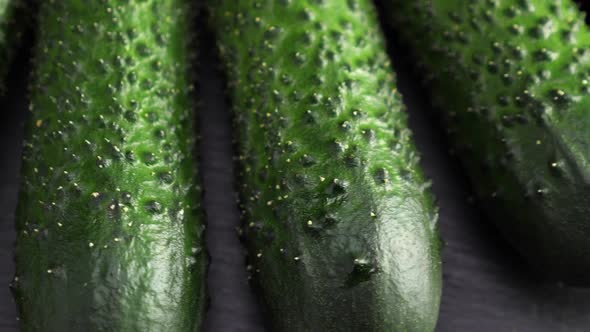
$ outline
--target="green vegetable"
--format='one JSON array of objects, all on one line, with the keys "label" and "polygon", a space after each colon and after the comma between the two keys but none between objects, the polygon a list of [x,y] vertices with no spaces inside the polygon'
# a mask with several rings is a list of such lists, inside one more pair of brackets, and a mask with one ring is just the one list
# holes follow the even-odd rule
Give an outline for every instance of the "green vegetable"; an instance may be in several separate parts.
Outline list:
[{"label": "green vegetable", "polygon": [[547,1],[535,0],[493,1],[429,0],[407,1],[383,0],[387,19],[415,56],[417,64],[423,69],[432,93],[432,100],[445,116],[447,130],[480,198],[495,222],[513,245],[544,275],[574,284],[590,284],[590,141],[590,94],[590,32],[581,13],[571,1]]},{"label": "green vegetable", "polygon": [[30,20],[30,15],[27,11],[33,9],[30,5],[31,0],[0,0],[0,95],[4,94],[6,89],[4,80],[9,70],[10,65],[22,40],[25,29]]},{"label": "green vegetable", "polygon": [[203,319],[206,257],[203,251],[202,224],[199,188],[195,181],[193,109],[191,67],[193,56],[187,44],[191,38],[194,9],[182,0],[116,1],[55,0],[44,2],[41,9],[31,91],[30,117],[24,147],[21,194],[17,214],[16,276],[13,284],[23,331],[194,331]]},{"label": "green vegetable", "polygon": [[433,331],[438,315],[441,280],[439,246],[433,200],[418,164],[418,157],[410,136],[400,95],[395,92],[395,83],[373,8],[368,0],[346,1],[240,1],[211,1],[212,24],[218,35],[220,52],[227,70],[228,86],[233,104],[240,168],[240,203],[245,224],[243,230],[250,253],[250,268],[269,310],[271,323],[280,331]]}]

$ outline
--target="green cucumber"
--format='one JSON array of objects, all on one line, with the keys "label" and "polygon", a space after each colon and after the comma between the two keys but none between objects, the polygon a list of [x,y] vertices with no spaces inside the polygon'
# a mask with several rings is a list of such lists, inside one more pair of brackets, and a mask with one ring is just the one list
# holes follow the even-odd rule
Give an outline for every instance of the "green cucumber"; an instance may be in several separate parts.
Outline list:
[{"label": "green cucumber", "polygon": [[192,78],[190,65],[194,57],[189,47],[195,10],[184,0],[117,1],[54,0],[44,2],[41,7],[30,94],[30,115],[23,152],[22,181],[17,217],[16,273],[13,285],[23,331],[191,331],[198,329],[203,318],[206,258],[202,236],[203,224],[193,151],[195,139],[193,120]]},{"label": "green cucumber", "polygon": [[544,277],[574,284],[590,284],[590,139],[588,135],[590,128],[590,31],[584,22],[584,16],[571,1],[514,0],[499,1],[424,0],[410,1],[383,0],[385,22],[393,27],[406,47],[411,51],[428,82],[433,102],[443,115],[448,133],[482,203],[503,234]]},{"label": "green cucumber", "polygon": [[0,96],[4,94],[6,89],[4,80],[9,70],[17,49],[22,41],[24,32],[30,20],[31,15],[27,12],[33,8],[29,5],[32,0],[6,0],[0,0]]},{"label": "green cucumber", "polygon": [[278,331],[433,331],[437,319],[441,289],[440,242],[437,233],[436,212],[431,194],[418,164],[418,158],[387,56],[374,10],[369,0],[251,1],[210,1],[212,26],[218,37],[220,54],[226,69],[229,94],[233,104],[240,174],[239,179],[240,204],[244,222],[243,232],[248,248],[252,277],[268,309],[271,323]]}]

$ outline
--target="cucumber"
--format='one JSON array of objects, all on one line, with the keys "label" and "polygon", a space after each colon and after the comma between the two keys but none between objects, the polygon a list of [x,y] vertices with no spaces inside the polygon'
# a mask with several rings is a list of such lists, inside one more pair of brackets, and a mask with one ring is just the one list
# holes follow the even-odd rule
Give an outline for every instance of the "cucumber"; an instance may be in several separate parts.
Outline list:
[{"label": "cucumber", "polygon": [[269,313],[270,324],[278,331],[433,331],[437,319],[441,287],[440,245],[433,199],[418,163],[418,155],[412,140],[373,7],[369,0],[279,1],[227,1],[210,1],[211,25],[218,37],[219,52],[228,76],[227,86],[233,109],[239,165],[239,200],[244,224],[242,231],[249,253],[249,270]]},{"label": "cucumber", "polygon": [[4,80],[10,68],[10,66],[18,48],[22,42],[24,32],[30,21],[31,15],[27,12],[33,9],[32,4],[33,0],[0,0],[0,96],[4,95],[6,88]]},{"label": "cucumber", "polygon": [[413,55],[426,80],[436,109],[440,110],[451,141],[473,184],[474,190],[492,219],[506,237],[543,277],[576,285],[590,285],[590,149],[588,109],[590,105],[590,32],[584,21],[584,16],[571,1],[543,1],[539,0],[489,1],[431,0],[406,1],[383,0],[384,18]]},{"label": "cucumber", "polygon": [[193,53],[189,47],[195,9],[181,0],[115,1],[51,0],[41,5],[32,81],[30,85],[30,116],[24,145],[21,188],[17,217],[16,274],[13,284],[22,331],[197,331],[203,318],[206,262],[202,233],[203,223],[193,150],[195,144],[191,67]]}]

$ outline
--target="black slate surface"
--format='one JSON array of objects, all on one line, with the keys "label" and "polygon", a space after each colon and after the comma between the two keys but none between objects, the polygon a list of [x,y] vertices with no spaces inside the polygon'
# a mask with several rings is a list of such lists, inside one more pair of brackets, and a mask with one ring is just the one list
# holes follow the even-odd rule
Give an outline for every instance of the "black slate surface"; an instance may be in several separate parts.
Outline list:
[{"label": "black slate surface", "polygon": [[[439,202],[441,234],[446,244],[443,254],[444,285],[438,332],[541,332],[590,331],[590,289],[575,289],[557,285],[545,284],[536,277],[483,216],[477,206],[469,203],[469,185],[456,160],[448,154],[447,142],[431,116],[426,96],[413,77],[406,69],[411,60],[402,55],[393,59],[398,72],[400,90],[405,98],[418,147],[422,154],[422,164],[427,174],[434,182],[433,188]],[[207,331],[265,331],[263,314],[247,283],[242,247],[237,237],[238,215],[233,192],[233,173],[230,115],[223,94],[223,82],[216,63],[211,39],[205,36],[202,44],[200,94],[202,103],[199,113],[201,141],[201,173],[205,190],[204,203],[208,216],[207,244],[212,260],[210,267],[208,284],[211,300],[205,325]],[[17,331],[16,311],[8,287],[13,274],[14,213],[17,197],[22,131],[26,107],[27,52],[25,47],[10,75],[8,96],[0,100],[0,331]]]}]

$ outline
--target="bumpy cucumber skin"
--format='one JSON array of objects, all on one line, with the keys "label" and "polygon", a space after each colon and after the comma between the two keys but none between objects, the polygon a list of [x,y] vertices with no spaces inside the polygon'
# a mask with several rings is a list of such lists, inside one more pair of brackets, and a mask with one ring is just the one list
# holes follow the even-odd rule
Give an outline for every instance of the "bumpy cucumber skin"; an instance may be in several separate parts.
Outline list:
[{"label": "bumpy cucumber skin", "polygon": [[36,0],[0,0],[0,96],[4,95],[6,90],[6,85],[4,81],[8,72],[16,51],[22,42],[24,32],[31,20],[32,13],[28,12],[34,8],[33,4]]},{"label": "bumpy cucumber skin", "polygon": [[441,287],[441,272],[435,208],[419,166],[416,150],[411,140],[400,95],[395,92],[395,83],[373,8],[369,1],[231,1],[211,1],[212,25],[219,37],[219,50],[227,70],[229,94],[233,103],[240,174],[239,184],[244,236],[249,248],[252,277],[269,309],[271,324],[279,331],[432,331],[437,321]]},{"label": "bumpy cucumber skin", "polygon": [[13,284],[23,331],[196,331],[203,317],[206,257],[203,251],[202,222],[193,153],[194,142],[191,64],[193,57],[188,45],[191,38],[194,9],[182,0],[116,1],[55,0],[44,2],[41,9],[31,88],[30,116],[24,146],[21,190],[17,216],[16,276]]},{"label": "bumpy cucumber skin", "polygon": [[590,87],[590,32],[585,25],[583,15],[571,1],[543,1],[539,0],[499,1],[424,0],[412,1],[383,0],[386,18],[413,53],[426,76],[435,105],[442,110],[449,134],[483,204],[506,237],[540,272],[550,278],[581,285],[590,285],[590,140],[587,135],[590,128]]}]

